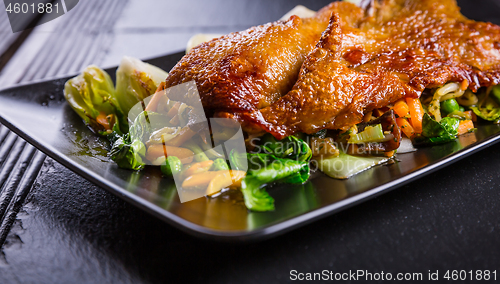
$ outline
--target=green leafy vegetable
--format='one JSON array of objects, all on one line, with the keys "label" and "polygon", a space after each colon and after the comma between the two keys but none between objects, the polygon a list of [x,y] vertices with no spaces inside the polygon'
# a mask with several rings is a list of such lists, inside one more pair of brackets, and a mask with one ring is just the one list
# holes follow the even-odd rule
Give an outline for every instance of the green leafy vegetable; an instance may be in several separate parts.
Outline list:
[{"label": "green leafy vegetable", "polygon": [[250,210],[263,212],[268,211],[272,211],[275,209],[274,204],[274,200],[267,192],[264,188],[260,187],[260,182],[254,179],[247,182],[245,179],[242,182],[241,190],[243,194],[245,202],[246,207]]},{"label": "green leafy vegetable", "polygon": [[142,156],[144,156],[146,152],[145,145],[139,140],[130,141],[130,134],[126,134],[120,137],[115,141],[111,150],[109,153],[110,158],[121,168],[136,170],[140,170],[144,168],[145,165],[142,160]]},{"label": "green leafy vegetable", "polygon": [[424,114],[422,123],[423,125],[423,130],[422,135],[426,137],[437,137],[446,134],[446,129],[438,122],[431,118],[428,114]]},{"label": "green leafy vegetable", "polygon": [[440,137],[449,136],[454,138],[457,134],[458,124],[459,126],[459,120],[455,118],[447,117],[443,118],[440,123],[431,118],[428,114],[424,114],[423,121],[423,133],[422,131],[423,136],[430,138],[435,137]]},{"label": "green leafy vegetable", "polygon": [[267,154],[271,154],[277,157],[291,159],[299,161],[309,161],[312,155],[312,152],[308,144],[302,140],[294,136],[289,136],[281,140],[276,140],[271,134],[267,134],[263,136],[263,141],[262,145],[265,153]]},{"label": "green leafy vegetable", "polygon": [[448,117],[444,117],[440,122],[440,123],[445,129],[447,133],[447,135],[456,136],[458,135],[458,129],[460,122],[460,120],[456,118]]},{"label": "green leafy vegetable", "polygon": [[490,121],[500,121],[500,104],[499,106],[500,98],[500,86],[496,86],[492,88],[490,93],[485,92],[478,94],[478,104],[470,107],[471,110],[479,117],[485,120]]},{"label": "green leafy vegetable", "polygon": [[[156,125],[150,122],[162,119],[162,115],[152,112],[143,112],[136,117],[136,118],[129,128],[129,134],[121,135],[115,131],[112,136],[115,141],[109,154],[112,160],[116,162],[120,168],[123,168],[137,170],[144,168],[145,164],[142,160],[146,152],[146,148],[143,142],[162,124]],[[156,117],[158,119],[152,119]]]},{"label": "green leafy vegetable", "polygon": [[67,101],[72,108],[85,122],[94,132],[104,135],[109,135],[115,124],[118,124],[122,132],[126,132],[127,124],[126,120],[120,108],[116,99],[113,83],[109,75],[103,70],[96,66],[88,66],[80,75],[69,80],[65,83],[64,94]]},{"label": "green leafy vegetable", "polygon": [[233,149],[229,156],[230,163],[233,170],[247,170],[247,174],[242,183],[241,188],[247,208],[254,211],[265,211],[274,210],[274,199],[265,191],[265,186],[270,183],[277,182],[302,184],[308,180],[310,174],[309,163],[312,153],[307,143],[300,139],[294,136],[290,136],[280,141],[276,140],[272,135],[267,135],[263,137],[262,147],[265,153],[239,153]]},{"label": "green leafy vegetable", "polygon": [[426,113],[423,118],[423,129],[422,136],[414,138],[414,144],[417,146],[432,145],[446,143],[455,140],[457,136],[460,119],[449,117],[442,118],[441,122],[438,122],[433,119]]},{"label": "green leafy vegetable", "polygon": [[490,121],[496,121],[500,120],[500,107],[491,98],[487,98],[484,104],[480,106],[474,106],[470,107],[471,110],[479,117],[480,117],[485,120]]},{"label": "green leafy vegetable", "polygon": [[[303,183],[307,181],[310,175],[309,161],[295,161],[297,160],[279,158],[273,155],[267,154],[254,154],[250,153],[252,154],[248,154],[249,164],[249,172],[256,172],[261,171],[265,168],[272,164],[281,165],[283,171],[288,171],[289,174],[273,180],[274,181],[278,181],[286,183]],[[301,168],[298,170],[293,167],[297,167]],[[278,180],[282,178],[282,180]]]},{"label": "green leafy vegetable", "polygon": [[123,133],[119,127],[118,124],[115,124],[112,129],[112,133],[105,137],[110,141],[111,146],[112,145],[114,145],[114,144],[117,140],[123,136]]},{"label": "green leafy vegetable", "polygon": [[310,168],[308,162],[306,165],[302,167],[299,171],[294,173],[287,177],[282,180],[283,183],[296,184],[302,184],[308,181],[308,180],[310,176]]},{"label": "green leafy vegetable", "polygon": [[149,111],[149,112],[144,111],[139,114],[131,124],[129,128],[129,132],[132,140],[137,140],[146,141],[150,139],[150,138],[155,132],[165,128],[167,117],[161,114],[154,112]]},{"label": "green leafy vegetable", "polygon": [[[284,182],[302,183],[309,178],[309,169],[308,162],[303,162],[286,159],[277,158],[271,155],[268,155],[272,162],[266,164],[261,169],[249,170],[246,177],[242,181],[241,188],[245,201],[245,205],[249,210],[258,211],[267,211],[274,210],[274,199],[268,194],[264,188],[265,185],[269,183],[282,180]],[[256,154],[248,154],[252,156]]]},{"label": "green leafy vegetable", "polygon": [[159,68],[131,57],[124,57],[117,71],[116,91],[117,99],[123,112],[127,114],[133,106],[147,97],[154,94],[160,84],[167,77],[168,73]]}]

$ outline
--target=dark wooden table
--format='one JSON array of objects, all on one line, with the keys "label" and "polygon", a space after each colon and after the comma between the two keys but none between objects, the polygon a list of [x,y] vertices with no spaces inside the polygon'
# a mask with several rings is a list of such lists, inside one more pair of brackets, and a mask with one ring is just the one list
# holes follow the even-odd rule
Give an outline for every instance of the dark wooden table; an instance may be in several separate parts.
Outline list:
[{"label": "dark wooden table", "polygon": [[[193,281],[215,283],[269,283],[290,281],[290,271],[307,272],[320,272],[324,269],[342,273],[360,269],[372,272],[423,272],[425,280],[429,270],[443,275],[447,270],[500,270],[500,145],[495,145],[421,179],[375,199],[270,240],[246,245],[233,245],[202,241],[187,235],[132,206],[82,178],[41,153],[0,124],[0,283],[189,283]],[[150,0],[81,0],[78,6],[64,16],[27,32],[13,34],[8,26],[6,13],[0,5],[0,64],[0,88],[22,83],[77,73],[90,63],[106,67],[116,65],[124,54],[145,59],[183,50],[189,37],[197,33],[228,33],[277,19],[299,3],[317,10],[329,1],[264,1],[196,0],[174,1]],[[495,0],[482,1],[458,1],[468,17],[500,23],[500,4]]]}]

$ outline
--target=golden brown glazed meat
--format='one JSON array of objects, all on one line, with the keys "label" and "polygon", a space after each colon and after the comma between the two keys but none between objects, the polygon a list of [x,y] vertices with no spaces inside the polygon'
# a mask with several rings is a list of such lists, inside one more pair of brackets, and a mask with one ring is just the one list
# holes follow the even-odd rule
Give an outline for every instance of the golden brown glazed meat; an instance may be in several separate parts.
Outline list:
[{"label": "golden brown glazed meat", "polygon": [[[260,26],[254,27],[244,31],[230,34],[200,45],[184,56],[178,64],[170,71],[165,87],[169,87],[192,80],[196,81],[201,98],[207,114],[222,117],[231,117],[236,113],[251,113],[268,106],[290,91],[297,79],[300,68],[307,55],[315,46],[328,25],[332,12],[339,14],[347,21],[354,15],[350,11],[354,9],[359,13],[363,11],[351,4],[332,3],[321,10],[312,18],[302,19],[294,15],[288,21],[279,21]],[[182,98],[170,98],[176,100],[182,100]]]},{"label": "golden brown glazed meat", "polygon": [[329,25],[318,44],[305,61],[301,69],[299,78],[291,91],[270,106],[255,112],[235,114],[236,118],[246,123],[250,122],[279,138],[298,132],[313,133],[325,128],[330,129],[345,129],[360,122],[367,111],[382,107],[405,96],[418,97],[424,89],[441,86],[448,82],[468,82],[470,88],[475,91],[480,87],[495,85],[500,83],[500,27],[489,23],[476,22],[465,18],[454,0],[385,0],[375,5],[372,16],[365,18],[361,10],[351,13],[356,16],[347,20],[334,13]]}]

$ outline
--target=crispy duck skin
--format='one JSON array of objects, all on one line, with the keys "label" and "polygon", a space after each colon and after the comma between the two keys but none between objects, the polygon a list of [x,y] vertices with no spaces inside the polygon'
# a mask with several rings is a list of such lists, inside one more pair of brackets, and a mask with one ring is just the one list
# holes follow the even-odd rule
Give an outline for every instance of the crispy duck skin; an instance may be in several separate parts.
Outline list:
[{"label": "crispy duck skin", "polygon": [[[302,19],[297,16],[292,16],[288,21],[278,21],[221,37],[200,45],[184,56],[178,64],[170,71],[165,83],[166,88],[192,80],[196,81],[200,96],[207,115],[221,117],[232,117],[236,113],[251,113],[268,106],[290,91],[297,79],[302,64],[306,57],[314,48],[327,26],[333,12],[341,15],[347,21],[354,16],[352,9],[359,13],[365,13],[354,5],[350,4],[332,3],[319,11],[314,17]],[[172,99],[183,101],[182,97]],[[258,131],[263,131],[258,127]]]},{"label": "crispy duck skin", "polygon": [[419,97],[424,89],[438,87],[448,82],[465,82],[474,91],[481,87],[493,86],[500,83],[500,27],[489,23],[477,22],[465,18],[454,0],[383,0],[375,3],[370,17],[364,17],[361,8],[347,20],[334,12],[329,25],[316,47],[308,56],[301,69],[298,80],[290,92],[271,105],[258,111],[235,114],[238,120],[258,126],[278,138],[282,138],[297,132],[314,133],[322,129],[345,129],[360,122],[366,112],[388,105],[403,97]]}]

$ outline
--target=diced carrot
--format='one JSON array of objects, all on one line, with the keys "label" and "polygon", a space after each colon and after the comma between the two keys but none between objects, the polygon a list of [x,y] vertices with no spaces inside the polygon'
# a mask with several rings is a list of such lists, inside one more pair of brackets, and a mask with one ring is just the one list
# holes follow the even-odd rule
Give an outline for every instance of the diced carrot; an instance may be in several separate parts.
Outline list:
[{"label": "diced carrot", "polygon": [[181,105],[181,102],[176,102],[169,111],[166,115],[168,118],[173,118],[174,116],[178,114],[179,109]]},{"label": "diced carrot", "polygon": [[160,157],[164,156],[166,157],[171,156],[175,156],[179,158],[183,164],[189,163],[193,162],[194,154],[191,150],[185,148],[169,146],[164,145],[160,144],[155,144],[148,147],[146,155],[146,160],[153,161]]},{"label": "diced carrot", "polygon": [[180,120],[178,115],[175,115],[169,122],[170,125],[177,126],[179,125]]},{"label": "diced carrot", "polygon": [[394,111],[398,116],[402,118],[405,117],[409,114],[409,108],[407,104],[404,100],[398,100],[394,105]]},{"label": "diced carrot", "polygon": [[208,171],[213,164],[213,162],[212,160],[209,160],[205,161],[192,164],[185,172],[185,176],[190,176],[199,173],[203,172]]},{"label": "diced carrot", "polygon": [[458,131],[458,135],[461,135],[467,133],[472,129],[474,128],[474,124],[473,124],[472,120],[464,120],[459,123]]},{"label": "diced carrot", "polygon": [[411,138],[415,133],[414,129],[410,123],[405,119],[403,118],[396,118],[396,122],[403,132],[408,138]]},{"label": "diced carrot", "polygon": [[107,118],[106,114],[104,112],[100,112],[100,113],[96,118],[97,123],[104,127],[106,130],[110,130],[111,128],[111,127]]},{"label": "diced carrot", "polygon": [[469,81],[466,79],[464,79],[460,84],[460,86],[461,90],[465,91],[468,87],[469,85]]},{"label": "diced carrot", "polygon": [[212,195],[218,192],[223,188],[232,186],[233,187],[240,187],[242,179],[246,176],[246,171],[228,170],[217,171],[220,173],[212,179],[207,188],[206,195]]},{"label": "diced carrot", "polygon": [[176,136],[170,140],[165,142],[166,145],[173,146],[179,146],[181,145],[189,139],[193,137],[196,133],[187,127],[181,129],[177,136]]},{"label": "diced carrot", "polygon": [[395,153],[395,150],[391,150],[393,151],[384,152],[384,155],[389,158],[393,157]]},{"label": "diced carrot", "polygon": [[422,131],[422,123],[424,112],[424,111],[419,98],[406,98],[406,101],[408,105],[411,118],[412,125],[415,132],[416,133],[421,133]]},{"label": "diced carrot", "polygon": [[205,171],[207,172],[203,172],[192,175],[188,177],[183,181],[182,186],[184,188],[195,187],[204,186],[208,186],[208,185],[216,176],[220,174],[219,171]]},{"label": "diced carrot", "polygon": [[145,109],[145,111],[156,111],[158,104],[160,100],[165,94],[166,93],[162,91],[165,89],[165,84],[163,81],[158,87],[155,93],[148,104]]}]

